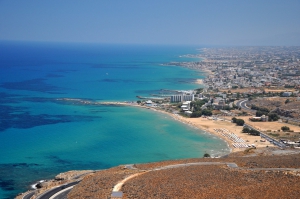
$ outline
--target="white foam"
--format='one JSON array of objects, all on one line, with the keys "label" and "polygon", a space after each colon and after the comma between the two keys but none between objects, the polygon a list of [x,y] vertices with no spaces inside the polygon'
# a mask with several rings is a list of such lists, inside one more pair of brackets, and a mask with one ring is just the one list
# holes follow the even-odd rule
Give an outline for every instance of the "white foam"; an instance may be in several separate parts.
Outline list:
[{"label": "white foam", "polygon": [[37,184],[44,182],[45,182],[45,180],[41,180],[36,183],[31,185],[32,190],[33,189],[37,189],[36,185],[37,187]]}]

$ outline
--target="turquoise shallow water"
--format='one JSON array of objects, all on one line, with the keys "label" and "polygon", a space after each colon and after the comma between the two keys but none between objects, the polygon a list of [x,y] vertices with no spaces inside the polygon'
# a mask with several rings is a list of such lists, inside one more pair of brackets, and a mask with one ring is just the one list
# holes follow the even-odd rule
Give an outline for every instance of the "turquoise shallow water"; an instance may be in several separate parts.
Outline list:
[{"label": "turquoise shallow water", "polygon": [[205,152],[221,155],[230,152],[225,142],[211,135],[178,122],[169,116],[149,110],[132,107],[81,105],[68,102],[58,101],[57,98],[76,98],[100,101],[112,101],[137,100],[135,96],[140,95],[146,96],[160,92],[160,89],[193,89],[200,86],[193,83],[195,79],[204,77],[202,73],[178,67],[160,65],[172,61],[186,61],[190,59],[178,57],[185,54],[197,53],[196,47],[168,46],[127,46],[105,45],[61,44],[22,43],[0,42],[0,110],[1,114],[0,127],[0,198],[10,198],[18,193],[27,189],[30,184],[40,179],[51,178],[58,173],[69,170],[78,169],[103,169],[121,164],[146,162],[185,158],[202,157]]}]

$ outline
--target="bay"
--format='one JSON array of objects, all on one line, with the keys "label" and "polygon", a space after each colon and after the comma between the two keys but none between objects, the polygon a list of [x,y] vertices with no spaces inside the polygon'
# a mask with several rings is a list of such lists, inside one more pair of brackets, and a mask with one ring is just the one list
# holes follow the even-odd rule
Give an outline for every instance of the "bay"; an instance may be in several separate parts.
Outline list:
[{"label": "bay", "polygon": [[55,43],[0,42],[0,110],[1,114],[0,133],[0,198],[11,198],[20,192],[27,190],[29,185],[40,179],[51,178],[57,174],[68,170],[95,169],[103,169],[127,163],[140,163],[185,158],[202,157],[205,152],[217,155],[227,154],[229,150],[225,142],[209,134],[176,121],[169,116],[149,110],[132,107],[126,107],[80,104],[65,100],[57,100],[62,98],[85,99],[93,101],[137,101],[136,95],[149,96],[163,91],[160,89],[180,90],[197,88],[201,86],[194,83],[196,79],[203,79],[206,74],[175,66],[166,66],[161,64],[171,62],[196,61],[180,55],[199,53],[196,46],[168,46],[89,44]]}]

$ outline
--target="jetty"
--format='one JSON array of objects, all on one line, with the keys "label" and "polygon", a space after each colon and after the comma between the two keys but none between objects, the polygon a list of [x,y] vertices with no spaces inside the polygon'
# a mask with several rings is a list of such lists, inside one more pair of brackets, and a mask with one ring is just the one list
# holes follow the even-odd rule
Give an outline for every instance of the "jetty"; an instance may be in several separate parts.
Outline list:
[{"label": "jetty", "polygon": [[141,99],[145,99],[148,100],[146,99],[155,100],[164,100],[164,98],[156,97],[148,97],[136,96],[137,98]]}]

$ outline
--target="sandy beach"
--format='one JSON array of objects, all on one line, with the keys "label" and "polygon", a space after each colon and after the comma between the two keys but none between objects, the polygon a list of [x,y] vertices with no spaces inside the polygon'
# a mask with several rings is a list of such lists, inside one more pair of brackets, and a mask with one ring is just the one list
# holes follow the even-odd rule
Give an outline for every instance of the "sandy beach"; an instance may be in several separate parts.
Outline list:
[{"label": "sandy beach", "polygon": [[206,131],[210,133],[219,137],[227,142],[229,147],[231,148],[232,152],[241,151],[245,150],[245,148],[237,148],[232,145],[236,142],[223,135],[217,131],[224,130],[228,133],[232,133],[243,140],[244,140],[247,145],[255,145],[255,147],[261,147],[272,146],[272,144],[266,141],[267,142],[260,142],[261,138],[258,136],[253,136],[243,133],[242,132],[242,126],[236,126],[236,124],[229,121],[225,121],[215,120],[207,118],[186,118],[181,116],[177,116],[177,118],[185,123],[192,125],[198,128]]},{"label": "sandy beach", "polygon": [[[243,127],[242,126],[238,126],[230,121],[226,120],[220,121],[222,120],[213,120],[213,119],[209,117],[203,118],[189,118],[181,116],[180,115],[167,112],[153,108],[151,108],[144,106],[137,105],[133,105],[133,106],[142,108],[146,108],[155,111],[165,114],[167,114],[172,117],[176,120],[183,123],[187,125],[190,125],[197,128],[201,130],[203,130],[222,139],[226,141],[232,152],[242,151],[246,149],[247,148],[238,148],[233,146],[236,142],[223,135],[217,131],[224,130],[228,133],[232,133],[234,134],[239,138],[240,138],[245,141],[245,144],[250,145],[255,145],[255,147],[260,148],[271,147],[275,147],[271,143],[267,141],[263,142],[260,141],[262,140],[260,136],[254,136],[243,133],[242,132]],[[118,103],[121,104],[127,105],[129,104],[123,103]]]},{"label": "sandy beach", "polygon": [[203,79],[198,79],[194,82],[197,84],[199,84],[203,85]]},{"label": "sandy beach", "polygon": [[[143,106],[136,103],[118,102],[102,102],[97,104],[108,105],[132,106],[139,108],[143,108],[162,113],[163,114],[167,114],[176,120],[185,124],[190,125],[196,128],[200,129],[218,137],[226,141],[232,152],[243,151],[250,146],[254,146],[258,148],[267,147],[275,147],[269,142],[264,140],[259,136],[254,136],[243,133],[242,132],[243,127],[231,122],[231,117],[215,119],[211,117],[197,118],[190,118],[184,117],[180,115],[167,112],[153,107]],[[245,121],[249,122],[248,117],[239,117]],[[260,123],[258,124],[264,125],[268,125],[268,123],[264,124]],[[254,127],[257,123],[254,124],[250,122]],[[282,125],[281,123],[276,125]]]},{"label": "sandy beach", "polygon": [[[60,181],[52,180],[45,184],[43,188],[37,191],[36,194],[39,194],[57,185],[72,181],[75,176],[85,177],[81,183],[70,193],[70,198],[81,198],[83,194],[90,197],[94,194],[105,197],[110,195],[113,187],[118,191],[125,191],[127,194],[140,193],[131,187],[131,183],[141,179],[148,179],[147,175],[144,171],[154,167],[155,168],[163,165],[178,164],[189,162],[198,162],[200,159],[185,159],[181,160],[174,160],[136,165],[137,169],[130,170],[126,169],[122,166],[114,167],[110,169],[100,171],[94,174],[96,172],[86,171],[82,171],[68,172],[60,174],[55,178],[64,180]],[[142,108],[168,115],[178,121],[202,130],[219,137],[227,142],[229,147],[231,148],[231,153],[226,160],[237,163],[239,166],[248,165],[251,160],[243,159],[231,159],[239,157],[239,155],[230,157],[233,153],[234,152],[242,152],[247,148],[237,148],[232,145],[237,143],[233,141],[233,140],[223,136],[220,132],[221,131],[233,134],[237,137],[243,139],[248,146],[254,144],[257,149],[258,156],[251,156],[251,158],[260,158],[261,154],[268,154],[264,151],[259,150],[267,150],[271,151],[276,149],[270,142],[260,142],[261,138],[258,136],[251,136],[247,134],[241,133],[243,127],[237,125],[228,120],[231,118],[225,118],[222,120],[215,120],[211,117],[203,118],[188,118],[151,107],[141,106],[135,103],[115,102],[106,102],[100,104],[127,106],[133,106],[138,108]],[[202,171],[206,168],[215,170],[209,172],[213,173],[222,171],[223,167],[215,166],[211,166],[209,167],[196,167],[197,171],[197,176],[200,172],[198,172],[199,168]],[[172,169],[158,173],[161,173],[158,177],[159,182],[164,180],[164,176],[169,176],[168,171],[176,171],[177,174],[181,174],[176,170]],[[219,158],[215,158],[201,159],[201,161],[220,161],[223,157]],[[189,183],[195,183],[190,181],[190,178],[185,179],[184,175],[179,175],[178,178]],[[183,183],[178,184],[176,179],[176,182],[173,182],[175,188]],[[261,158],[268,163],[273,164],[273,162],[268,161],[267,158]],[[182,170],[186,170],[194,167],[190,166]],[[20,195],[16,198],[21,198],[25,195]],[[147,188],[152,190],[152,185]],[[184,187],[179,189],[182,190],[187,189]],[[98,184],[102,185],[100,190]],[[173,194],[174,190],[168,192]],[[288,161],[282,160],[285,164]],[[231,175],[230,171],[226,176]],[[208,189],[205,193],[210,193]],[[133,176],[130,178],[126,178],[131,175]],[[276,167],[283,167],[281,165]],[[85,173],[88,175],[81,175]],[[239,153],[234,153],[235,154],[241,154]],[[274,157],[270,155],[269,157]],[[153,172],[151,172],[152,177]],[[146,182],[148,185],[148,180]]]},{"label": "sandy beach", "polygon": [[[230,118],[219,120],[215,120],[211,117],[199,118],[190,118],[184,117],[180,115],[171,113],[151,107],[145,106],[141,106],[137,104],[133,104],[121,102],[108,102],[104,104],[127,105],[132,106],[140,108],[144,108],[165,114],[167,114],[172,117],[176,120],[185,124],[190,125],[201,130],[203,130],[224,140],[228,143],[228,148],[229,146],[232,152],[243,151],[248,147],[234,147],[237,142],[229,137],[224,136],[224,133],[228,135],[228,134],[232,134],[243,141],[245,141],[240,144],[245,145],[253,145],[258,148],[267,147],[273,147],[275,146],[271,143],[260,138],[260,136],[254,136],[242,133],[243,126],[238,126],[230,121],[229,122]],[[246,121],[249,120],[246,118],[242,118]],[[237,145],[240,145],[239,141]],[[266,142],[262,142],[262,140]]]}]

